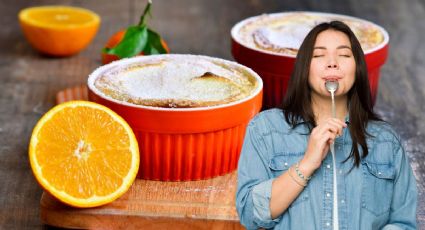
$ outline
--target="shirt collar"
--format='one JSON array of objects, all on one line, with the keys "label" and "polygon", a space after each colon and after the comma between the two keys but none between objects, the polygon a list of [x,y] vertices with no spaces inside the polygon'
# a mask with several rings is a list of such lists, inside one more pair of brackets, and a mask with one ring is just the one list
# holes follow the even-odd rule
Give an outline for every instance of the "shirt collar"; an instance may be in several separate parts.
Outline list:
[{"label": "shirt collar", "polygon": [[348,124],[350,123],[349,114],[349,112],[345,117],[345,123]]}]

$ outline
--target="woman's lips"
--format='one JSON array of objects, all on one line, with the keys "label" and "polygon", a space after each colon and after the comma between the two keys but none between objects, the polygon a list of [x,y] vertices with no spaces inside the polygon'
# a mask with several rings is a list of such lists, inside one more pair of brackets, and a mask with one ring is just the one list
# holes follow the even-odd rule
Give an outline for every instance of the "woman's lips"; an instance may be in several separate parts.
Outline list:
[{"label": "woman's lips", "polygon": [[327,76],[323,78],[325,81],[337,81],[341,79],[342,79],[342,77],[336,76]]}]

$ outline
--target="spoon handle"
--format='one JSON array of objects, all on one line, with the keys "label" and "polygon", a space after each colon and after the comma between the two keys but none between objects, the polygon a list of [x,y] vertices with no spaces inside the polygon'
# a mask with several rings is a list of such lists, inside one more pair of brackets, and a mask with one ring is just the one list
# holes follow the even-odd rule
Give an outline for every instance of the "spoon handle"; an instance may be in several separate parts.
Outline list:
[{"label": "spoon handle", "polygon": [[[332,142],[330,146],[331,154],[332,152],[333,168],[333,229],[335,230],[339,230],[339,224],[338,219],[339,221],[338,212],[338,205],[337,180],[336,171],[337,173],[335,155],[334,142]],[[336,112],[334,96],[334,91],[331,91],[332,107],[332,117],[336,119]]]},{"label": "spoon handle", "polygon": [[332,117],[335,118],[336,118],[336,113],[335,102],[334,95],[334,91],[331,91],[332,106]]}]

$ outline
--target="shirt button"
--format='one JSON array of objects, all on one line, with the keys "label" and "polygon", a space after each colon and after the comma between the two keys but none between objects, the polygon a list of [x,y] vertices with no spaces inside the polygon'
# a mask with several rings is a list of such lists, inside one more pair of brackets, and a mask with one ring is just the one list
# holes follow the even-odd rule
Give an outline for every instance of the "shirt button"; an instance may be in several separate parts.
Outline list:
[{"label": "shirt button", "polygon": [[329,197],[330,197],[330,193],[327,193],[326,196]]},{"label": "shirt button", "polygon": [[341,203],[344,204],[345,202],[344,198],[343,200],[342,198]]},{"label": "shirt button", "polygon": [[286,162],[283,164],[286,166],[289,164]]},{"label": "shirt button", "polygon": [[339,170],[339,173],[342,174],[343,173],[342,170]]},{"label": "shirt button", "polygon": [[329,221],[328,223],[327,221],[326,226],[328,226],[329,228],[330,224]]},{"label": "shirt button", "polygon": [[327,167],[329,170],[331,166],[330,165],[329,163],[326,167]]},{"label": "shirt button", "polygon": [[378,171],[378,175],[381,175],[383,173],[379,172]]}]

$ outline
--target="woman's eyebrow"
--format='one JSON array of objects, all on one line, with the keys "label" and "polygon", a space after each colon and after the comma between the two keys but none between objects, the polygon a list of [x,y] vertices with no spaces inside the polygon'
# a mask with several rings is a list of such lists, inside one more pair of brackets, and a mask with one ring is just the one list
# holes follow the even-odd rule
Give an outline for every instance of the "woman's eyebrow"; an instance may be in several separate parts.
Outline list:
[{"label": "woman's eyebrow", "polygon": [[[351,47],[346,45],[340,45],[342,46],[338,46],[337,49],[350,49],[351,51]],[[312,49],[321,49],[325,50],[328,48],[321,46],[317,46]]]},{"label": "woman's eyebrow", "polygon": [[337,49],[350,49],[351,51],[351,47],[350,47],[346,45],[340,45],[342,46],[338,46]]}]

